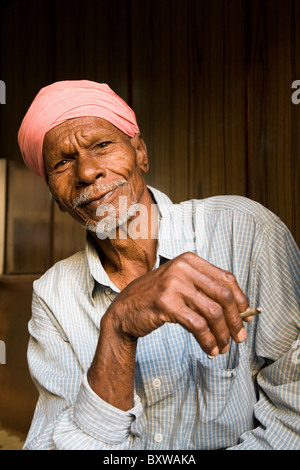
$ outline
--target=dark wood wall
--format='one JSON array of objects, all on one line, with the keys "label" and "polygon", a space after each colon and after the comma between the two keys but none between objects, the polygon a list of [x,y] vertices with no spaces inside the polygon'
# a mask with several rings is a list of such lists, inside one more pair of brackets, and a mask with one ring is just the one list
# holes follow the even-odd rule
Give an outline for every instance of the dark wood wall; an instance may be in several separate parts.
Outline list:
[{"label": "dark wood wall", "polygon": [[[107,83],[133,107],[148,148],[151,166],[146,182],[164,191],[176,202],[190,198],[202,198],[217,194],[239,194],[257,200],[279,215],[300,244],[300,106],[292,103],[292,82],[300,78],[300,0],[44,0],[10,0],[2,2],[0,33],[1,46],[0,77],[6,84],[6,104],[0,106],[0,157],[7,160],[7,191],[5,271],[11,282],[18,274],[18,287],[22,290],[22,275],[41,273],[56,261],[80,249],[84,241],[84,231],[68,216],[61,213],[53,203],[45,184],[26,169],[21,160],[16,138],[19,125],[28,107],[40,88],[56,80],[71,79],[88,79]],[[22,322],[30,315],[28,298],[22,311],[11,301],[9,311],[0,303],[0,340],[6,334],[1,322]],[[0,395],[0,411],[2,394],[14,385],[2,380]],[[4,281],[0,287],[0,296],[11,296]],[[20,426],[20,419],[15,426],[26,428],[28,421],[27,417]],[[10,366],[9,361],[0,371],[8,373]],[[24,382],[29,377],[24,368]],[[20,391],[20,380],[14,384]],[[28,334],[19,328],[19,334]]]}]

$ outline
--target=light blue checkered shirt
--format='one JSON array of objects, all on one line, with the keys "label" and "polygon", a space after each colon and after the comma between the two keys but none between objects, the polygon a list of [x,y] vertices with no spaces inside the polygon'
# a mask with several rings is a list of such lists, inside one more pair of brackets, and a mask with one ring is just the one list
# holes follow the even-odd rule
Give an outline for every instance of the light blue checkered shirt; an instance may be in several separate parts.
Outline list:
[{"label": "light blue checkered shirt", "polygon": [[251,306],[260,306],[264,312],[245,325],[248,333],[247,341],[239,345],[232,341],[229,352],[210,360],[191,335],[178,324],[167,324],[138,341],[136,360],[135,393],[134,409],[125,412],[111,406],[95,394],[87,382],[86,374],[94,355],[98,339],[100,318],[119,291],[109,279],[100,262],[93,242],[87,237],[86,249],[55,265],[34,284],[32,319],[29,323],[30,339],[28,353],[30,370],[40,395],[24,449],[137,449],[160,450],[233,448],[238,449],[300,449],[300,317],[299,313],[300,253],[285,225],[274,215],[260,205],[243,197],[220,196],[198,201],[192,200],[174,206],[164,194],[149,187],[158,205],[161,218],[156,266],[186,251],[193,251],[213,264],[234,273]]}]

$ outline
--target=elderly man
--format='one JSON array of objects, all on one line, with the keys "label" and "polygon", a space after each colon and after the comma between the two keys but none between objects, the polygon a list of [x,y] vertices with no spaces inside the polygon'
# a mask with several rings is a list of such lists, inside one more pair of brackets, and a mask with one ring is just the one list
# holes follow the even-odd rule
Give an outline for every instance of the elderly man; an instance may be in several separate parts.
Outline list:
[{"label": "elderly man", "polygon": [[[55,265],[34,284],[32,317],[29,324],[30,338],[28,354],[30,371],[40,394],[30,431],[25,445],[26,449],[300,449],[299,327],[299,251],[288,230],[278,218],[260,205],[242,197],[217,197],[174,205],[161,191],[145,186],[144,175],[148,169],[148,154],[133,112],[107,85],[86,81],[66,81],[53,84],[41,90],[26,114],[19,132],[19,143],[26,165],[43,178],[61,209],[67,211],[87,229],[86,249]],[[262,313],[246,321],[240,316],[250,308],[261,307]]]}]

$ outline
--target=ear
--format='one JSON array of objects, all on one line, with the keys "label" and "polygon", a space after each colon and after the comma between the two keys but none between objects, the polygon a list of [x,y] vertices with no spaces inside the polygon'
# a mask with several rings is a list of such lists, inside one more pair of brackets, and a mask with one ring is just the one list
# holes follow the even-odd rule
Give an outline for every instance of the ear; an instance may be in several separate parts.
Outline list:
[{"label": "ear", "polygon": [[135,136],[131,138],[131,142],[134,147],[135,147],[137,156],[137,161],[140,168],[144,173],[147,173],[149,169],[149,164],[147,148],[143,138],[141,134],[136,134]]}]

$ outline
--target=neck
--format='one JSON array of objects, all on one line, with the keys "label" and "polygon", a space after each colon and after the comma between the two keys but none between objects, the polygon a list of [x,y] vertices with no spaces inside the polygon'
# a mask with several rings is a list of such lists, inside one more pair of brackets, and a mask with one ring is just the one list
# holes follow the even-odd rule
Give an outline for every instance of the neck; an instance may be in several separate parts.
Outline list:
[{"label": "neck", "polygon": [[112,281],[118,288],[122,289],[133,280],[152,270],[155,264],[156,256],[158,232],[158,210],[152,199],[147,188],[143,194],[139,202],[142,206],[142,210],[121,227],[116,230],[116,236],[113,238],[99,239],[96,234],[92,234],[98,246],[98,251],[103,267]]}]

